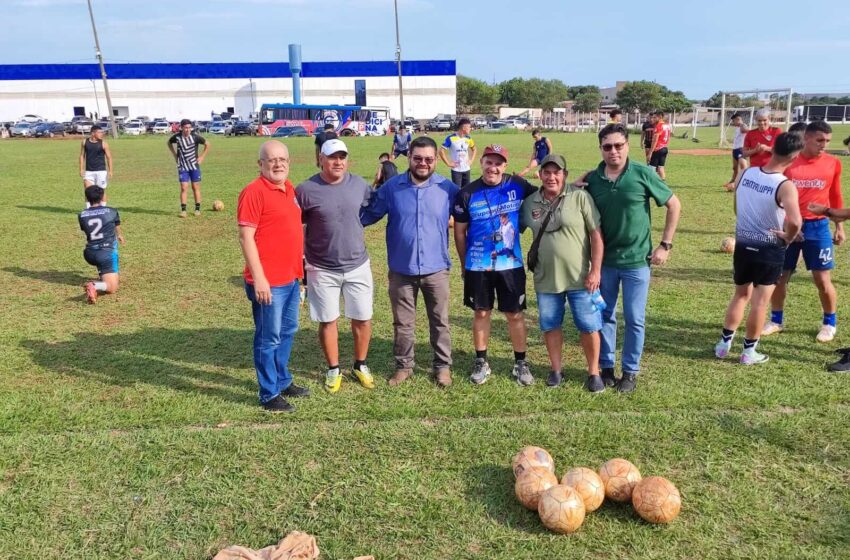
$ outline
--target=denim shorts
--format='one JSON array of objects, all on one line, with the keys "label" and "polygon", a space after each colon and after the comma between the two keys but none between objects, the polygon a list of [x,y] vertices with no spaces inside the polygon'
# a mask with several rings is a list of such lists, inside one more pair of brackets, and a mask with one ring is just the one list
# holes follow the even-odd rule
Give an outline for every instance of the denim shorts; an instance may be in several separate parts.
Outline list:
[{"label": "denim shorts", "polygon": [[537,299],[540,330],[546,332],[561,328],[564,319],[566,303],[569,302],[574,324],[581,333],[592,333],[602,330],[602,318],[601,313],[592,302],[590,294],[587,290],[573,290],[559,293],[537,293]]}]

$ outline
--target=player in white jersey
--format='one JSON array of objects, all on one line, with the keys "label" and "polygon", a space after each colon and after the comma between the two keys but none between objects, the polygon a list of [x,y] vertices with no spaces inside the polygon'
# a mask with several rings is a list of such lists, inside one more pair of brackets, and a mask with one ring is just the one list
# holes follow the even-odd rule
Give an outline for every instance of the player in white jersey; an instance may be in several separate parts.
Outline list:
[{"label": "player in white jersey", "polygon": [[741,114],[736,112],[731,119],[730,126],[735,127],[735,134],[732,147],[732,171],[731,180],[725,186],[726,190],[731,191],[733,190],[739,176],[749,165],[748,160],[743,154],[743,148],[745,136],[749,129],[744,122]]},{"label": "player in white jersey", "polygon": [[764,325],[768,304],[782,271],[787,244],[795,238],[801,230],[802,222],[796,186],[782,174],[803,148],[802,138],[798,134],[784,133],[778,136],[774,145],[771,158],[766,166],[746,169],[741,175],[736,186],[736,243],[734,257],[734,272],[735,292],[728,306],[720,340],[715,347],[715,356],[721,360],[729,354],[735,332],[743,319],[746,306],[750,303],[750,311],[747,318],[743,352],[739,358],[742,365],[753,365],[767,362],[768,356],[755,351]]}]

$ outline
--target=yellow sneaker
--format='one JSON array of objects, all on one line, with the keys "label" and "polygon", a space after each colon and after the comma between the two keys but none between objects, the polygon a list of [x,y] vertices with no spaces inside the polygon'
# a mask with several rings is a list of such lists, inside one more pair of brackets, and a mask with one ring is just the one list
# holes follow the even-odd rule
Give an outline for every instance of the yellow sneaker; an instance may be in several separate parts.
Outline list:
[{"label": "yellow sneaker", "polygon": [[369,389],[374,389],[375,385],[374,383],[374,379],[367,365],[363,364],[358,368],[352,370],[352,374],[363,387]]},{"label": "yellow sneaker", "polygon": [[339,368],[334,368],[327,371],[324,386],[327,392],[332,393],[336,393],[340,389],[342,380],[342,376]]}]

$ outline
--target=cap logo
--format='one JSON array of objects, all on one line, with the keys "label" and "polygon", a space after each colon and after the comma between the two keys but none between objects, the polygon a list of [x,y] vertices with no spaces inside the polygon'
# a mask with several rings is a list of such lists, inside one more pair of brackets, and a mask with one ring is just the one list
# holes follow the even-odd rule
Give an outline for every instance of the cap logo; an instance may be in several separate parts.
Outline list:
[{"label": "cap logo", "polygon": [[492,151],[496,153],[500,153],[502,152],[504,148],[500,145],[495,144],[491,146]]}]

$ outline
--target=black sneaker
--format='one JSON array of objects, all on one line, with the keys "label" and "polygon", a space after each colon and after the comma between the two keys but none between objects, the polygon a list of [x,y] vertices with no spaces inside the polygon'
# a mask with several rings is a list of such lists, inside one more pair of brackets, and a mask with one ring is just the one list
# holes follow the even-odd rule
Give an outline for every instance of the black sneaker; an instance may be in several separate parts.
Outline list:
[{"label": "black sneaker", "polygon": [[633,392],[636,388],[636,380],[637,374],[633,373],[624,373],[621,379],[617,385],[618,392],[623,393],[629,393]]},{"label": "black sneaker", "polygon": [[563,378],[561,371],[551,371],[548,376],[545,384],[549,387],[557,387],[561,385]]},{"label": "black sneaker", "polygon": [[287,397],[293,398],[306,397],[310,396],[311,392],[308,388],[299,386],[292,382],[281,394]]},{"label": "black sneaker", "polygon": [[585,387],[589,392],[593,393],[597,393],[601,392],[605,390],[605,384],[602,379],[600,375],[588,375],[585,383]]},{"label": "black sneaker", "polygon": [[827,369],[830,372],[850,372],[850,348],[843,348],[835,350],[837,354],[841,355],[841,359],[834,363],[829,365]]},{"label": "black sneaker", "polygon": [[273,413],[294,412],[296,408],[288,402],[283,396],[279,395],[274,398],[262,404],[263,409],[267,412]]},{"label": "black sneaker", "polygon": [[606,387],[613,387],[617,384],[617,380],[614,375],[614,368],[602,368],[601,373],[601,379],[603,383]]}]

